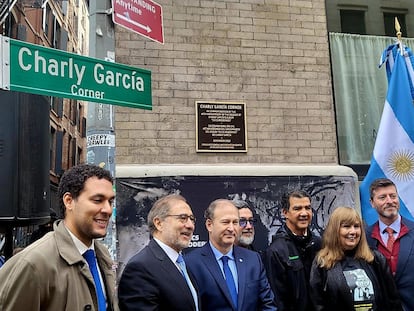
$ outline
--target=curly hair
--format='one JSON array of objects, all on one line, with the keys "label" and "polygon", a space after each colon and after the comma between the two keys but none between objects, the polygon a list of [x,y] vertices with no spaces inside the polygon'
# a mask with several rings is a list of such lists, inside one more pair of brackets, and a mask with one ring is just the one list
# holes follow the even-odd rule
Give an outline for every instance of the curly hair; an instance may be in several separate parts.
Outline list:
[{"label": "curly hair", "polygon": [[113,184],[113,179],[110,172],[98,166],[90,164],[79,164],[81,165],[74,166],[65,172],[61,178],[58,189],[58,194],[61,212],[61,215],[65,215],[65,211],[66,209],[63,202],[63,197],[65,193],[70,193],[73,199],[77,199],[80,194],[84,188],[85,183],[88,179],[92,177],[96,177],[99,179],[105,179]]}]

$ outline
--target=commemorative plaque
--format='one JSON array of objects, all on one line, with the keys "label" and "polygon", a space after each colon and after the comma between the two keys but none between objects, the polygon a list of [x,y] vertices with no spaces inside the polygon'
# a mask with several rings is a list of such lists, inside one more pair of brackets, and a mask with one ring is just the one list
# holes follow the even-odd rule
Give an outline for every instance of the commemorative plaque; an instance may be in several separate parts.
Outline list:
[{"label": "commemorative plaque", "polygon": [[246,139],[247,141],[246,126],[246,114],[245,103],[235,102],[218,102],[196,101],[196,139],[196,148],[197,152],[247,152]]}]

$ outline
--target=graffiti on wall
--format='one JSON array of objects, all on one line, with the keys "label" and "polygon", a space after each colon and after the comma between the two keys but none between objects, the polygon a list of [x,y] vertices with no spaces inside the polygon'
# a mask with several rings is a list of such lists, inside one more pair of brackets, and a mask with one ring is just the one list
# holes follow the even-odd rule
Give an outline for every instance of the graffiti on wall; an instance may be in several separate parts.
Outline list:
[{"label": "graffiti on wall", "polygon": [[175,193],[180,194],[186,198],[196,217],[196,226],[190,248],[203,246],[209,239],[204,224],[203,214],[210,202],[218,198],[239,199],[246,201],[252,208],[255,216],[258,220],[255,225],[256,232],[254,246],[258,250],[263,250],[268,246],[277,230],[284,222],[281,207],[281,198],[284,193],[296,189],[304,189],[312,196],[312,207],[314,214],[311,230],[317,234],[321,235],[333,210],[339,206],[356,206],[356,179],[351,176],[164,176],[160,177],[122,178],[116,179],[117,197],[117,234],[119,243],[118,252],[119,266],[118,275],[130,258],[147,244],[150,238],[149,232],[146,221],[147,215],[153,204],[157,199],[168,194]]}]

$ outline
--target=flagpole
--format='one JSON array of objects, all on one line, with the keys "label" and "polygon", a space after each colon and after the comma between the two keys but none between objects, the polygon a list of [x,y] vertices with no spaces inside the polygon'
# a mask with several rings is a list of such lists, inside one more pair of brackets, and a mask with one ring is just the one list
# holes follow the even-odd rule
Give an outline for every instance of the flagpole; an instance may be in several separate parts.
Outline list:
[{"label": "flagpole", "polygon": [[397,39],[398,43],[400,47],[400,51],[401,55],[403,55],[403,51],[402,38],[401,27],[400,25],[397,17],[395,17],[395,27]]},{"label": "flagpole", "polygon": [[387,68],[388,89],[381,119],[379,126],[369,169],[364,179],[360,184],[361,208],[364,221],[370,225],[378,221],[378,215],[370,203],[370,186],[377,178],[387,178],[393,181],[398,189],[400,201],[400,207],[399,211],[402,216],[414,220],[414,193],[413,189],[414,175],[414,122],[414,107],[413,103],[414,95],[413,83],[414,79],[414,56],[409,47],[403,45],[402,40],[401,27],[395,18],[396,40],[385,49],[382,55],[380,64],[386,64]]}]

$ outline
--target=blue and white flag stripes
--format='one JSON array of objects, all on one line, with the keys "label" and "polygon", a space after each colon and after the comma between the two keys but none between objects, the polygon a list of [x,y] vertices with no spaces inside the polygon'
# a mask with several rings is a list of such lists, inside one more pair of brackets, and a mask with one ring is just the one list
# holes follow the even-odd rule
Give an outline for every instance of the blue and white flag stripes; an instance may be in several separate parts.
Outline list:
[{"label": "blue and white flag stripes", "polygon": [[[386,70],[388,82],[390,82],[390,78],[393,67],[395,62],[395,58],[397,54],[400,54],[399,43],[389,45],[382,54],[380,59],[379,66],[380,68],[385,62],[386,66]],[[405,57],[406,62],[407,66],[407,70],[410,77],[410,87],[412,96],[414,99],[414,87],[413,83],[414,79],[414,56],[411,50],[407,46],[403,46],[404,52],[408,54],[408,57]]]},{"label": "blue and white flag stripes", "polygon": [[389,53],[386,61],[389,62],[392,56],[392,65],[388,63],[390,70],[388,91],[379,127],[369,170],[365,178],[360,186],[361,206],[363,218],[368,225],[372,224],[378,219],[376,211],[371,207],[370,202],[369,186],[376,178],[389,178],[396,184],[400,198],[400,211],[401,215],[414,220],[414,115],[413,96],[410,89],[412,85],[408,67],[412,70],[412,66],[410,58],[411,51],[405,51],[403,56],[398,49],[397,53]]}]

